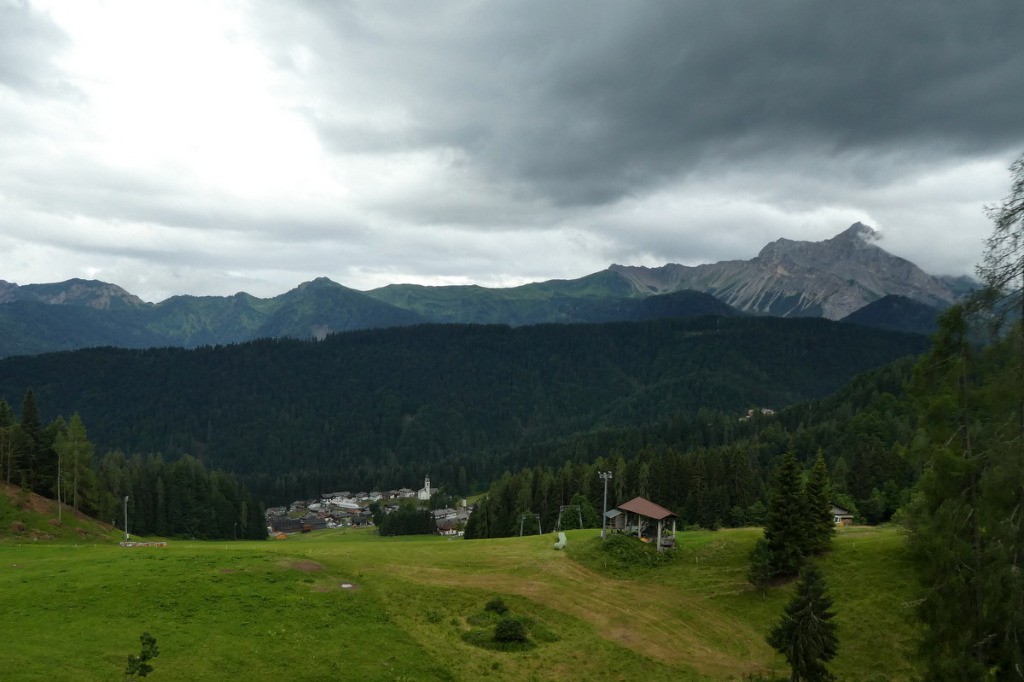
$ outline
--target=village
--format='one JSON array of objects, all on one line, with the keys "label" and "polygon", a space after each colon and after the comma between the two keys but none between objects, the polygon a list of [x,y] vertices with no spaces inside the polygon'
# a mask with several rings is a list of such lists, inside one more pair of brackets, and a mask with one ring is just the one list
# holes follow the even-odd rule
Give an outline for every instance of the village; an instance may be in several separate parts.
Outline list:
[{"label": "village", "polygon": [[[265,510],[269,536],[284,539],[290,534],[337,528],[360,528],[373,526],[373,511],[376,506],[384,515],[397,511],[402,501],[413,499],[426,506],[438,495],[438,490],[431,487],[429,475],[420,490],[404,489],[352,493],[348,491],[334,492],[323,495],[318,499],[293,501],[289,506],[272,507]],[[462,498],[454,508],[448,507],[431,510],[438,534],[450,537],[461,537],[473,508]]]}]

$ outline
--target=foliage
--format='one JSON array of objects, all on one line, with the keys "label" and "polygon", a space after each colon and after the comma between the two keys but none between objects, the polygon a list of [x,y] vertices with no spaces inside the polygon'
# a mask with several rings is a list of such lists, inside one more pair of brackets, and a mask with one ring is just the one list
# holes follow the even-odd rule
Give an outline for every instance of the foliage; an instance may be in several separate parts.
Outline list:
[{"label": "foliage", "polygon": [[807,537],[806,549],[809,554],[814,555],[822,554],[830,549],[832,539],[835,534],[835,524],[831,508],[831,486],[822,451],[819,450],[818,455],[807,479],[804,496],[806,501]]},{"label": "foliage", "polygon": [[262,508],[232,475],[219,471],[208,471],[199,460],[187,455],[169,463],[159,456],[126,458],[122,453],[114,451],[106,454],[99,462],[97,474],[100,488],[97,516],[124,530],[123,499],[128,496],[128,532],[138,535],[176,536],[197,539],[262,539],[266,537],[266,527]]},{"label": "foliage", "polygon": [[832,620],[835,614],[831,611],[832,599],[827,593],[823,574],[814,562],[807,562],[801,570],[796,594],[786,606],[782,619],[772,630],[767,639],[770,645],[785,656],[792,672],[790,679],[794,682],[805,680],[809,682],[825,681],[835,679],[825,666],[838,652],[837,626]]},{"label": "foliage", "polygon": [[98,483],[92,467],[94,455],[94,446],[89,442],[84,423],[79,414],[75,413],[66,427],[58,430],[53,446],[58,458],[58,473],[55,484],[56,499],[67,504],[70,496],[71,507],[76,510],[84,509],[94,513],[97,507]]},{"label": "foliage", "polygon": [[969,319],[956,307],[943,316],[933,352],[920,361],[915,377],[915,390],[922,414],[922,427],[914,446],[926,467],[915,499],[907,514],[911,547],[924,593],[917,614],[925,625],[922,647],[932,679],[1024,679],[1024,582],[1020,578],[1020,559],[1024,536],[1021,514],[1024,503],[1024,428],[1017,413],[1024,388],[1015,373],[1020,324],[1011,334],[980,350],[972,346]]},{"label": "foliage", "polygon": [[139,638],[141,645],[141,650],[139,655],[132,654],[128,656],[127,665],[125,672],[125,679],[136,677],[146,677],[154,669],[148,662],[159,655],[159,651],[156,644],[156,639],[148,632],[143,632]]},{"label": "foliage", "polygon": [[396,511],[384,515],[378,527],[378,533],[383,536],[430,534],[436,533],[437,529],[432,513],[428,510],[419,508],[418,503],[413,500],[403,500]]},{"label": "foliage", "polygon": [[504,600],[499,597],[494,597],[485,604],[484,610],[487,611],[496,613],[499,615],[505,615],[508,611],[508,607],[504,601]]},{"label": "foliage", "polygon": [[463,641],[484,649],[509,652],[534,649],[539,641],[550,642],[559,640],[557,636],[533,618],[515,616],[510,613],[509,607],[501,597],[494,597],[486,603],[482,612],[468,616],[465,621],[472,627],[461,634]]},{"label": "foliage", "polygon": [[807,505],[805,501],[800,469],[795,457],[791,452],[787,452],[777,462],[769,495],[768,515],[764,533],[772,564],[772,573],[776,576],[787,576],[796,575],[808,551],[808,524],[806,515]]},{"label": "foliage", "polygon": [[766,538],[760,537],[750,554],[750,565],[748,571],[748,581],[763,594],[774,575],[774,565],[771,551]]},{"label": "foliage", "polygon": [[[61,414],[80,413],[99,452],[162,453],[169,461],[190,453],[210,468],[233,471],[259,499],[277,504],[313,497],[334,486],[365,490],[405,487],[429,471],[437,484],[452,490],[483,489],[507,469],[632,456],[648,442],[686,452],[695,447],[719,447],[756,424],[739,425],[735,417],[753,404],[779,407],[826,395],[842,387],[853,375],[926,348],[926,339],[813,319],[705,318],[585,326],[549,325],[522,327],[436,325],[353,332],[315,341],[271,340],[187,350],[166,348],[134,351],[108,348],[0,360],[0,398],[13,401],[30,385],[42,404]],[[713,523],[725,524],[736,495],[713,476],[710,468],[701,512]],[[881,486],[868,460],[863,466],[866,490]],[[651,500],[660,484],[653,463],[647,479]],[[767,450],[746,453],[753,458],[769,457]],[[598,449],[612,439],[615,451]],[[38,491],[51,490],[51,475]],[[596,510],[602,505],[586,492]]]},{"label": "foliage", "polygon": [[527,631],[521,620],[514,618],[504,618],[496,624],[494,634],[494,641],[504,643],[524,643],[528,641]]},{"label": "foliage", "polygon": [[673,551],[660,551],[651,543],[644,542],[634,536],[620,533],[612,533],[607,535],[600,545],[600,549],[607,559],[609,563],[620,571],[633,572],[639,569],[645,569],[669,563],[673,557]]},{"label": "foliage", "polygon": [[1019,320],[1024,320],[1024,154],[1010,166],[1012,181],[1010,193],[997,205],[988,208],[989,217],[994,221],[993,232],[986,242],[982,262],[976,270],[986,286],[987,306],[1000,322],[1016,308]]}]

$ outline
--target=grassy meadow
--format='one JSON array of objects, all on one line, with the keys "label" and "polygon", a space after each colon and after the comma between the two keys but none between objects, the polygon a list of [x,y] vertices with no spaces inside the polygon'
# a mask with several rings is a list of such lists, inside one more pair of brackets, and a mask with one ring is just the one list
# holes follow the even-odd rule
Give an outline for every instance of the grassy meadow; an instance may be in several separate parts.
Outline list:
[{"label": "grassy meadow", "polygon": [[[0,628],[6,635],[0,661],[3,680],[121,680],[128,653],[139,653],[139,635],[146,630],[158,639],[151,680],[317,680],[321,679],[400,680],[682,680],[773,679],[787,674],[786,662],[765,644],[764,636],[793,591],[792,584],[757,593],[746,584],[746,557],[761,531],[742,529],[680,533],[676,559],[651,569],[614,565],[600,548],[596,530],[572,531],[566,552],[553,550],[553,535],[473,541],[429,537],[381,538],[368,531],[324,531],[263,542],[195,542],[170,540],[167,547],[121,548],[117,531],[87,531],[88,524],[68,520],[51,539],[0,539]],[[900,533],[894,528],[850,528],[838,534],[833,552],[823,561],[840,627],[840,654],[831,667],[840,680],[899,680],[913,677],[914,632],[909,617],[914,595]],[[480,627],[486,602],[500,596],[514,615],[532,622],[535,644],[527,651],[497,651],[472,645],[466,633]]]}]

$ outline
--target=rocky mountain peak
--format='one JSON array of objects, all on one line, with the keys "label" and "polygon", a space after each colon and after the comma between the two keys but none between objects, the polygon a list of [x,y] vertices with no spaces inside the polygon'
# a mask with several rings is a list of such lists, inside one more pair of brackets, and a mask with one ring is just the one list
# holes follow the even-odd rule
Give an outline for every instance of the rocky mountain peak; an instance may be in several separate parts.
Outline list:
[{"label": "rocky mountain peak", "polygon": [[817,242],[799,241],[781,238],[766,245],[755,258],[748,261],[726,261],[714,264],[643,271],[621,267],[620,274],[632,280],[637,291],[663,293],[680,289],[692,289],[711,294],[728,304],[743,311],[778,316],[820,316],[837,320],[870,303],[893,293],[930,306],[943,307],[955,301],[958,294],[943,280],[929,275],[910,262],[887,252],[876,243],[882,238],[878,231],[858,221],[832,238]]},{"label": "rocky mountain peak", "polygon": [[830,242],[850,242],[866,244],[881,239],[881,233],[877,230],[860,222],[856,222],[844,231],[832,238],[825,241]]}]

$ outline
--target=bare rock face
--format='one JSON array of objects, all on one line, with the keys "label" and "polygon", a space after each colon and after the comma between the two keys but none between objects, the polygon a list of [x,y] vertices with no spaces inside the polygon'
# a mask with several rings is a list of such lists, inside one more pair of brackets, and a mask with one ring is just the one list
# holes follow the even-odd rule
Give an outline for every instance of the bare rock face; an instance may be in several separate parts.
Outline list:
[{"label": "bare rock face", "polygon": [[878,233],[866,225],[856,223],[836,237],[819,242],[807,242],[779,239],[765,246],[756,258],[746,261],[727,261],[693,267],[671,264],[656,269],[613,265],[611,269],[630,280],[638,294],[647,295],[690,289],[705,292],[742,311],[775,316],[813,316],[839,320],[866,305],[887,295],[899,295],[933,307],[946,307],[959,297],[948,281],[929,275],[912,263],[889,253],[877,246]]}]

